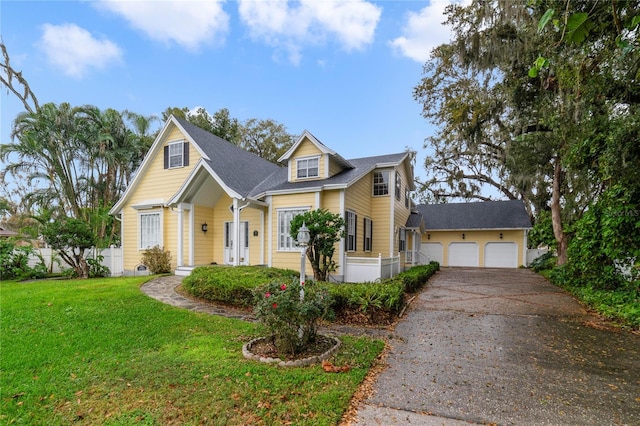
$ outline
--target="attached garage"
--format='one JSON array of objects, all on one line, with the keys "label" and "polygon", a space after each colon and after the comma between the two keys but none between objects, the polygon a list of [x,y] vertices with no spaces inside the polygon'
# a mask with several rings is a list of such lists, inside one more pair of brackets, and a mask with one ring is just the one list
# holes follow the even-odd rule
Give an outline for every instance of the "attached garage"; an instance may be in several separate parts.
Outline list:
[{"label": "attached garage", "polygon": [[498,268],[518,268],[518,244],[511,242],[489,242],[485,244],[484,257],[485,267]]},{"label": "attached garage", "polygon": [[472,267],[515,268],[526,264],[527,232],[532,226],[523,202],[519,200],[436,204],[417,205],[415,223],[423,223],[421,251],[432,260],[436,260],[444,267]]},{"label": "attached garage", "polygon": [[479,267],[479,247],[478,243],[472,242],[451,242],[448,247],[448,266],[467,267]]}]

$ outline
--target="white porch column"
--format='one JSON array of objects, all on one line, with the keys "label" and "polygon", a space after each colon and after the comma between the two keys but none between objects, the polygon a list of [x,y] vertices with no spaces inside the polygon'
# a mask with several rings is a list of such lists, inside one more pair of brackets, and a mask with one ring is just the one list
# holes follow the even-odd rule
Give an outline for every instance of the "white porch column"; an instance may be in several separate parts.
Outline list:
[{"label": "white porch column", "polygon": [[233,233],[234,237],[233,239],[234,243],[233,250],[233,257],[234,259],[232,263],[233,266],[239,266],[240,250],[240,246],[242,243],[240,240],[240,209],[238,203],[238,199],[234,197],[233,202]]},{"label": "white porch column", "polygon": [[177,225],[177,267],[184,266],[184,243],[183,234],[184,230],[183,223],[184,208],[182,203],[178,204]]}]

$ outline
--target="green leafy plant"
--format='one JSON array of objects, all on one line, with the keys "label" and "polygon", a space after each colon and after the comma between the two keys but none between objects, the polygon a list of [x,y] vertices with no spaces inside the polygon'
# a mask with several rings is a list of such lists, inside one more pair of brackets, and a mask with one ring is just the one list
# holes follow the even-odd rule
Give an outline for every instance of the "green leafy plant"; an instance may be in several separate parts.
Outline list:
[{"label": "green leafy plant", "polygon": [[309,244],[306,250],[306,255],[310,262],[313,270],[315,280],[320,281],[326,281],[328,273],[335,270],[336,264],[333,260],[333,256],[336,245],[344,235],[345,220],[339,214],[335,214],[325,209],[316,209],[294,217],[290,226],[290,234],[292,238],[297,239],[297,234],[303,223],[309,228],[310,238]]},{"label": "green leafy plant", "polygon": [[89,278],[89,266],[85,257],[85,252],[96,245],[96,237],[91,227],[85,222],[81,220],[69,217],[62,217],[53,221],[45,223],[42,229],[42,234],[45,240],[75,272],[76,276],[83,278]]},{"label": "green leafy plant", "polygon": [[186,292],[194,296],[215,302],[227,303],[242,307],[250,307],[254,305],[254,289],[272,282],[288,282],[300,275],[297,271],[287,269],[252,266],[239,266],[235,267],[216,265],[195,268],[190,275],[184,278],[182,285]]},{"label": "green leafy plant", "polygon": [[89,278],[99,278],[106,277],[110,276],[110,269],[102,264],[103,259],[104,261],[104,256],[98,253],[95,257],[91,257],[87,258],[87,262],[89,266]]},{"label": "green leafy plant", "polygon": [[296,354],[301,352],[317,338],[317,324],[320,319],[327,319],[332,316],[331,305],[331,299],[326,288],[318,283],[308,282],[303,285],[297,280],[292,282],[271,283],[258,288],[254,293],[256,302],[254,310],[257,318],[269,329],[274,343],[280,352],[287,354]]},{"label": "green leafy plant", "polygon": [[[0,239],[0,279],[4,280],[15,279],[22,280],[27,279],[44,278],[47,274],[47,268],[42,257],[34,250],[32,246],[17,246],[14,241],[7,239]],[[41,261],[32,267],[28,264],[30,256],[38,256]]]},{"label": "green leafy plant", "polygon": [[171,272],[171,256],[170,251],[167,251],[157,245],[152,248],[144,251],[143,256],[140,262],[147,266],[152,274],[158,274],[167,273]]}]

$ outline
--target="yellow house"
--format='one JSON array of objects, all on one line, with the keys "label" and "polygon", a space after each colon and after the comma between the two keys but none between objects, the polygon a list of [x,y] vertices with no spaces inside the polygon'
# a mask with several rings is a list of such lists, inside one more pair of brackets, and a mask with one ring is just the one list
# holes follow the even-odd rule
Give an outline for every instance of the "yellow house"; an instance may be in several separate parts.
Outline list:
[{"label": "yellow house", "polygon": [[[282,166],[275,165],[179,118],[170,117],[157,137],[127,190],[110,212],[120,220],[125,274],[133,274],[141,267],[142,254],[146,249],[158,246],[170,251],[176,274],[188,274],[193,267],[207,264],[260,265],[297,269],[300,265],[300,249],[289,234],[290,221],[296,215],[308,210],[322,208],[344,216],[346,223],[346,236],[336,249],[337,270],[330,277],[335,280],[366,281],[393,275],[411,264],[427,260],[419,254],[422,238],[421,229],[411,225],[412,208],[411,192],[415,189],[411,154],[407,152],[346,160],[306,131],[279,160]],[[361,272],[371,267],[375,272]]]}]

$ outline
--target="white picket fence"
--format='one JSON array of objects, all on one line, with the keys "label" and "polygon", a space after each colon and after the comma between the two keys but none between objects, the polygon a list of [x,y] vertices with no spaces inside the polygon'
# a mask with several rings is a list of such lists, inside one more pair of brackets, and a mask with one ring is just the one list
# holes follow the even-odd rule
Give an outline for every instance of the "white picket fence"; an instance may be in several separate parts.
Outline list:
[{"label": "white picket fence", "polygon": [[378,257],[352,257],[346,256],[344,264],[344,282],[372,282],[377,281],[395,276],[401,272],[400,255],[384,258],[379,253]]},{"label": "white picket fence", "polygon": [[[102,250],[92,249],[86,250],[85,257],[93,258],[98,254],[103,255],[102,265],[108,267],[112,276],[119,276],[123,275],[123,261],[122,248],[113,246]],[[58,273],[70,267],[57,255],[56,251],[49,248],[40,248],[35,250],[44,260],[45,264],[51,273]],[[30,255],[28,264],[32,267],[40,263],[41,259],[38,256]]]}]

